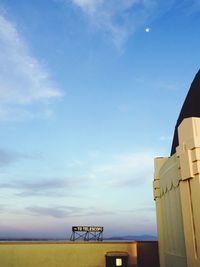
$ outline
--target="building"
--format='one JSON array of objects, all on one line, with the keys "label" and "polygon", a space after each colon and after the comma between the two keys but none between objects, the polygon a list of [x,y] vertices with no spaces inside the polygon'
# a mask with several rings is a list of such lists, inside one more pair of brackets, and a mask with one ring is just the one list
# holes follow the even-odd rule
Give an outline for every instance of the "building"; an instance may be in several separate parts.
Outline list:
[{"label": "building", "polygon": [[154,198],[156,203],[158,234],[160,262],[160,267],[200,267],[200,101],[200,72],[198,72],[191,86],[182,108],[175,128],[174,135],[170,157],[160,158],[155,158],[154,191]]}]

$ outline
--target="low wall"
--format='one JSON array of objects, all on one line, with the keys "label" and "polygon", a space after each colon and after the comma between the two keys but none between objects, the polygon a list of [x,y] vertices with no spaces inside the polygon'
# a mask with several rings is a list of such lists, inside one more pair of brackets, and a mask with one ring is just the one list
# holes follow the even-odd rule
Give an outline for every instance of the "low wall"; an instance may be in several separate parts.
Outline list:
[{"label": "low wall", "polygon": [[106,252],[111,251],[124,251],[129,253],[128,267],[137,267],[137,242],[133,241],[131,242],[0,242],[0,266],[5,267],[73,267],[105,267],[105,256]]}]

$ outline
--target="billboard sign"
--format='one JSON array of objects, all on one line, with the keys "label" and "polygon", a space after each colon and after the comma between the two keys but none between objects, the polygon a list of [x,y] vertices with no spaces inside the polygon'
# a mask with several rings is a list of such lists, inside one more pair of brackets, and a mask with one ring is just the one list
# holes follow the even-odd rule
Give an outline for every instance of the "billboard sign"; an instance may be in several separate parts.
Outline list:
[{"label": "billboard sign", "polygon": [[72,231],[75,232],[103,232],[103,227],[97,226],[72,226]]}]

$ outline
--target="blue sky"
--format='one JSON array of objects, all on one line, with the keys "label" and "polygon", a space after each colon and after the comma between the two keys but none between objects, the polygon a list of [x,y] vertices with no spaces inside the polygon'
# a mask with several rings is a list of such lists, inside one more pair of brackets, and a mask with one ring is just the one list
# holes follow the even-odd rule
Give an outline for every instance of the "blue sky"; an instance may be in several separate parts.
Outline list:
[{"label": "blue sky", "polygon": [[200,2],[196,0],[175,1],[137,0],[40,0],[31,1],[18,0],[0,0],[0,136],[0,185],[1,189],[0,220],[0,237],[45,237],[64,238],[70,236],[72,225],[99,225],[105,227],[105,235],[149,234],[156,235],[155,211],[152,193],[153,165],[154,156],[169,156],[174,126],[184,99],[194,76],[199,69],[200,11]]}]

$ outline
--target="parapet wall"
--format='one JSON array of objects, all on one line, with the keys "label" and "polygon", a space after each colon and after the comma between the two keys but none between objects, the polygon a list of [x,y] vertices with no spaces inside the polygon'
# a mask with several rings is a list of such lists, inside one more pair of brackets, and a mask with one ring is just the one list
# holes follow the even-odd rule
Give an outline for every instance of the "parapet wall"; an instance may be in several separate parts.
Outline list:
[{"label": "parapet wall", "polygon": [[200,267],[200,118],[185,118],[178,128],[178,133],[179,145],[176,149],[176,153],[172,157],[166,158],[159,158],[155,159],[154,190],[154,198],[156,202],[157,219],[159,246],[159,250],[161,267]]},{"label": "parapet wall", "polygon": [[115,242],[110,242],[0,242],[0,266],[5,267],[77,267],[106,267],[105,256],[107,252],[124,252],[128,253],[128,267],[159,267],[158,248],[157,241],[141,241],[143,242],[129,241]]},{"label": "parapet wall", "polygon": [[128,266],[133,267],[137,266],[137,242],[0,242],[0,266],[5,267],[73,267],[105,267],[105,254],[109,251],[123,251],[128,252],[129,256]]}]

